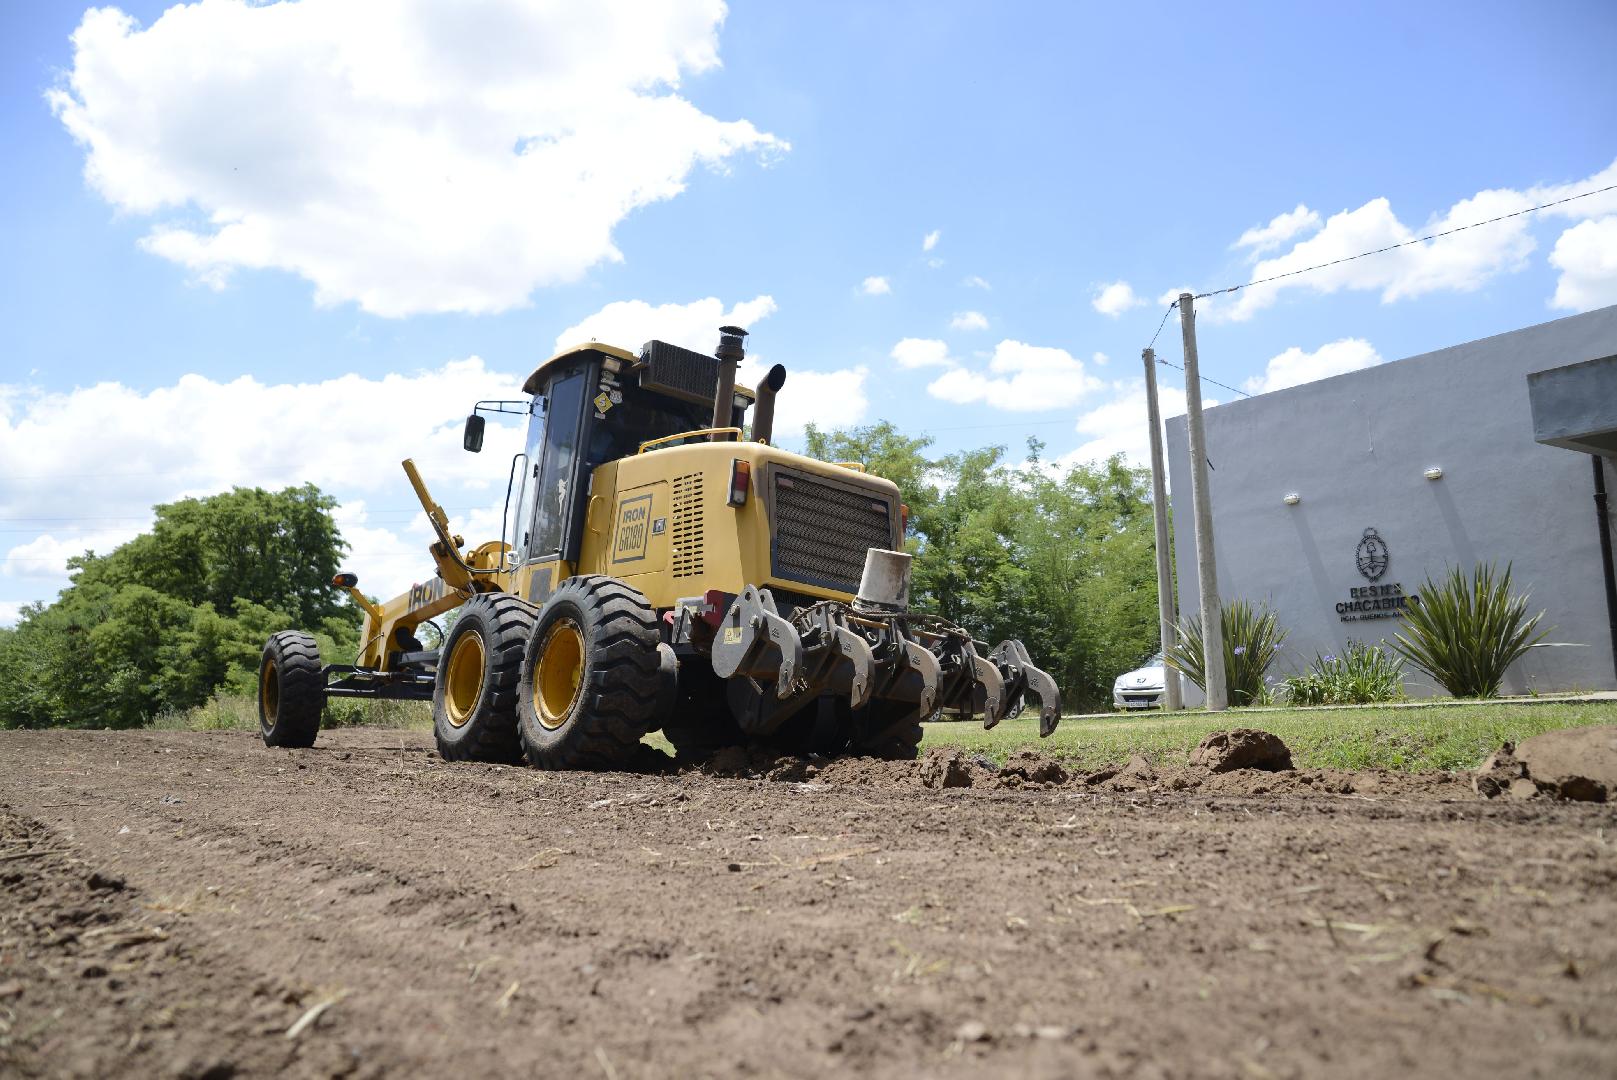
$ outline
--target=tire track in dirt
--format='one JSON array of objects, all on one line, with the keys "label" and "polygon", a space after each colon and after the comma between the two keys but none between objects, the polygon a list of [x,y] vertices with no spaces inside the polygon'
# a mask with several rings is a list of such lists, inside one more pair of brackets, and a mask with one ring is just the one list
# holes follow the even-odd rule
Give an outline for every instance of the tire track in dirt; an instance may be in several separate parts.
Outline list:
[{"label": "tire track in dirt", "polygon": [[[0,990],[15,981],[5,1052],[22,1074],[69,1074],[144,1035],[117,1070],[135,1075],[238,1074],[385,1075],[483,1071],[499,1075],[869,1075],[1362,1076],[1417,1072],[1610,1073],[1617,1066],[1614,814],[1610,808],[1334,795],[1125,794],[1056,788],[930,791],[912,784],[904,768],[848,767],[853,784],[667,776],[558,774],[439,762],[423,734],[332,731],[315,751],[270,751],[240,733],[7,733],[0,736],[0,801],[17,824],[128,885],[125,919],[161,920],[169,940],[136,955],[145,1011],[129,1000],[82,1005],[92,983],[47,970],[48,915],[76,878],[33,892],[31,873],[5,885],[7,907],[35,929],[5,927]],[[186,1001],[170,1027],[143,1028],[140,1016]],[[313,1004],[337,1000],[294,1040],[284,1034]],[[65,1010],[45,1031],[27,1030],[58,1007]]]}]

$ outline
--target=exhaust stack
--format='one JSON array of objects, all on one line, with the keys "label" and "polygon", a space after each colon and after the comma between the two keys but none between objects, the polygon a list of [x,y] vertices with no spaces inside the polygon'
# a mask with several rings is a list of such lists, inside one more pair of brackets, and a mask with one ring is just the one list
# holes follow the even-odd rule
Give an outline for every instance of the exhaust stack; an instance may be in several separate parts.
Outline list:
[{"label": "exhaust stack", "polygon": [[777,364],[772,366],[762,382],[757,388],[752,428],[752,441],[767,444],[771,441],[773,419],[776,393],[783,387],[786,378],[786,370],[783,365]]},{"label": "exhaust stack", "polygon": [[[714,354],[719,361],[718,382],[715,394],[713,415],[710,427],[719,428],[731,426],[736,372],[739,364],[745,357],[744,339],[747,335],[747,330],[734,326],[722,326],[720,330],[720,342]],[[712,441],[719,441],[722,437],[716,432],[712,437]]]}]

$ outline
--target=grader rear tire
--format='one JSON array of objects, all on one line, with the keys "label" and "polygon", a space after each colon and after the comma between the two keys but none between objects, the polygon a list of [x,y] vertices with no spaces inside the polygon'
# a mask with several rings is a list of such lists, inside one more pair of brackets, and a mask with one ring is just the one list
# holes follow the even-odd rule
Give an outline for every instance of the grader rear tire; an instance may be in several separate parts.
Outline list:
[{"label": "grader rear tire", "polygon": [[522,657],[535,616],[532,606],[512,595],[484,593],[466,602],[442,645],[433,701],[434,732],[439,753],[446,760],[516,763],[522,757],[517,728],[517,688]]},{"label": "grader rear tire", "polygon": [[310,635],[296,631],[282,631],[271,636],[263,650],[259,681],[258,708],[261,737],[268,747],[312,748],[317,737],[324,700],[322,667],[316,642]]},{"label": "grader rear tire", "polygon": [[547,770],[628,768],[640,755],[642,737],[658,725],[662,682],[657,617],[643,594],[620,580],[598,574],[569,578],[552,594],[538,616],[522,662],[518,712],[521,741],[530,764]]}]

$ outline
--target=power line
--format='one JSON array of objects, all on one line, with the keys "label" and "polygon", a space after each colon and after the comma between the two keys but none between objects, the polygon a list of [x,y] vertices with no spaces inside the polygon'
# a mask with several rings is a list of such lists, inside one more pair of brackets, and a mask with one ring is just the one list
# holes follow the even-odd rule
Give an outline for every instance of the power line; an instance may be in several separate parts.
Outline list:
[{"label": "power line", "polygon": [[1198,294],[1193,298],[1200,299],[1236,292],[1242,289],[1307,273],[1450,235],[1596,195],[1617,190],[1617,183],[1606,187],[1552,201],[1485,220],[1435,233],[1425,236],[1304,268],[1220,289]]},{"label": "power line", "polygon": [[1178,307],[1178,300],[1176,297],[1167,307],[1157,329],[1147,347],[1149,349],[1154,347],[1155,343],[1169,316]]},{"label": "power line", "polygon": [[[1382,253],[1448,236],[1471,229],[1521,216],[1597,195],[1617,190],[1617,184],[1607,186],[1476,222],[1304,268],[1215,290],[1195,294],[1193,299],[1202,299],[1237,292],[1243,289],[1300,275]],[[1169,316],[1178,305],[1178,299],[1169,304],[1147,347],[1152,350]],[[1252,396],[1246,392],[1203,375],[1201,381],[1246,397]],[[1183,368],[1158,357],[1158,362],[1183,372]]]},{"label": "power line", "polygon": [[[1209,383],[1213,385],[1240,395],[1244,397],[1252,397],[1249,393],[1205,376],[1200,376],[1200,380],[1205,383]],[[1157,362],[1183,372],[1185,368],[1157,356]]]}]

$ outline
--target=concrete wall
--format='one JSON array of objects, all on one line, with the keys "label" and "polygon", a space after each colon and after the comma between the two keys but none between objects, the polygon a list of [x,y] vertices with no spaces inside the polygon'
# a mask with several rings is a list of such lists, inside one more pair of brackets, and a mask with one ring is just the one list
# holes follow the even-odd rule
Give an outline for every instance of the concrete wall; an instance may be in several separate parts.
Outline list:
[{"label": "concrete wall", "polygon": [[[1505,692],[1617,688],[1603,589],[1589,456],[1536,443],[1525,378],[1530,372],[1617,354],[1617,307],[1611,307],[1218,407],[1205,412],[1221,597],[1267,601],[1291,633],[1271,673],[1278,679],[1305,666],[1315,654],[1339,650],[1348,640],[1379,641],[1395,633],[1397,618],[1342,621],[1335,605],[1351,601],[1350,590],[1371,585],[1356,567],[1355,552],[1367,528],[1376,529],[1390,555],[1378,585],[1401,584],[1406,595],[1453,564],[1467,568],[1480,561],[1512,562],[1516,587],[1530,591],[1530,610],[1545,609],[1551,639],[1587,647],[1535,649],[1509,671]],[[1184,416],[1166,422],[1180,612],[1195,614],[1199,605]],[[1410,671],[1405,687],[1413,697],[1444,693],[1422,673]],[[1202,356],[1217,357],[1217,336],[1203,324]],[[1429,466],[1444,470],[1436,482],[1423,476]],[[1294,507],[1282,503],[1288,492],[1301,496]],[[1187,685],[1187,700],[1199,704],[1199,692]]]}]

